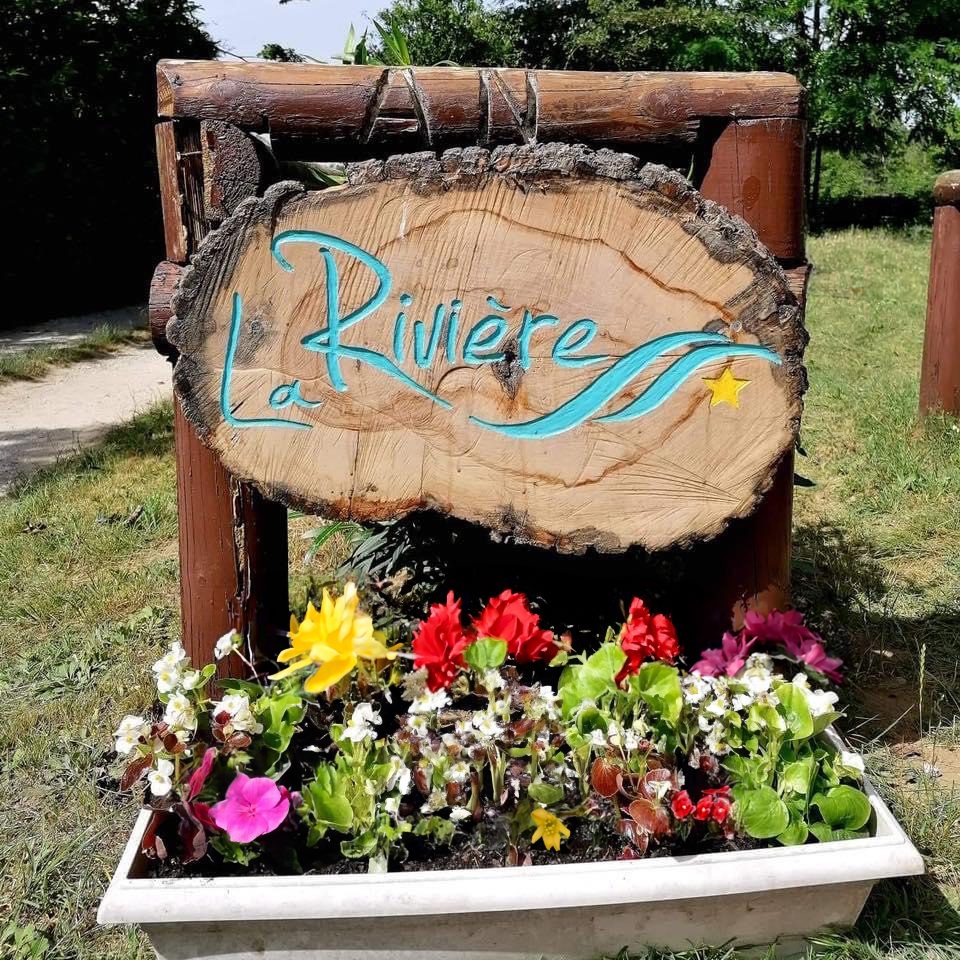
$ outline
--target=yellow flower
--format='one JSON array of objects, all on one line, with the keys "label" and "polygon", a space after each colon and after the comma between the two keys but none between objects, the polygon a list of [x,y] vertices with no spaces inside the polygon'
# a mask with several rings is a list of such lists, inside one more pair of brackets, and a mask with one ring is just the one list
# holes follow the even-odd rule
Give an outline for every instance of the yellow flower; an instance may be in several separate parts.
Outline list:
[{"label": "yellow flower", "polygon": [[288,667],[273,675],[271,679],[280,679],[309,666],[318,667],[304,684],[304,691],[319,694],[334,685],[356,667],[359,657],[367,660],[394,659],[397,654],[386,647],[374,631],[371,616],[358,612],[359,598],[354,584],[348,582],[341,597],[333,599],[327,589],[323,590],[321,606],[319,612],[310,602],[302,624],[291,615],[290,636],[291,645],[277,656],[280,663],[289,663]]},{"label": "yellow flower", "polygon": [[532,812],[531,816],[537,828],[532,837],[533,843],[541,839],[546,849],[560,850],[561,840],[569,838],[571,832],[556,815],[543,808],[537,808]]}]

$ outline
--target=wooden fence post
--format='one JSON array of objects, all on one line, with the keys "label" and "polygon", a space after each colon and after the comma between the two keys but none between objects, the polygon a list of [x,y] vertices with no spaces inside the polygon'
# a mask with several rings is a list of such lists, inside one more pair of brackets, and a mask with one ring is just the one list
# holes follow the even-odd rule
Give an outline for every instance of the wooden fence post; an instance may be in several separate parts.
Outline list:
[{"label": "wooden fence post", "polygon": [[[697,185],[703,194],[746,220],[757,232],[760,239],[784,265],[796,267],[787,273],[803,308],[808,270],[804,262],[804,154],[805,122],[801,117],[729,121],[708,147],[707,156],[700,156],[701,172]],[[789,602],[794,468],[794,454],[792,450],[783,458],[772,485],[754,515],[734,523],[704,551],[698,581],[704,588],[700,601],[706,620],[695,629],[701,642],[715,643],[723,629],[740,625],[747,608],[764,612],[783,607]]]},{"label": "wooden fence post", "polygon": [[920,414],[939,410],[960,416],[960,169],[942,174],[937,180],[933,192],[935,204],[925,334],[920,385]]},{"label": "wooden fence post", "polygon": [[[287,613],[287,540],[285,507],[267,501],[242,485],[238,489],[213,452],[203,445],[175,400],[175,429],[183,644],[195,665],[212,661],[216,639],[232,628],[240,630],[254,646],[274,647],[273,635],[284,626]],[[165,340],[165,323],[171,317],[170,298],[182,268],[215,221],[222,217],[222,208],[208,211],[209,198],[225,195],[204,182],[204,154],[199,121],[160,121],[156,133],[167,260],[159,265],[151,284],[150,320],[154,341],[159,351],[175,361],[175,353]],[[220,662],[217,676],[241,676],[245,669],[236,657]]]}]

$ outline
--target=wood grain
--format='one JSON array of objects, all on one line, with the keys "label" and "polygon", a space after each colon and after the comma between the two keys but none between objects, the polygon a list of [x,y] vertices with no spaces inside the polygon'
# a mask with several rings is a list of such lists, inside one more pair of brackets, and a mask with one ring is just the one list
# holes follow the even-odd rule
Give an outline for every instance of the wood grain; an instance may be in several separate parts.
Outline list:
[{"label": "wood grain", "polygon": [[[618,551],[639,543],[650,550],[714,536],[733,518],[751,513],[799,429],[805,336],[796,301],[780,268],[743,223],[703,200],[684,179],[662,167],[639,167],[632,156],[565,145],[513,147],[403,156],[348,169],[349,186],[307,195],[295,184],[276,185],[261,201],[249,201],[203,244],[176,297],[168,334],[180,353],[174,384],[200,434],[232,472],[270,497],[360,519],[399,515],[425,506],[553,547]],[[433,399],[364,361],[341,361],[344,390],[333,389],[330,361],[300,341],[323,330],[328,318],[326,260],[317,247],[295,243],[283,248],[293,270],[279,269],[271,239],[291,230],[314,230],[339,236],[381,260],[392,271],[392,298],[342,337],[353,346],[390,356],[401,293],[409,293],[406,357],[402,367]],[[772,350],[780,364],[756,356],[729,358],[724,353],[678,384],[661,405],[636,420],[599,422],[668,377],[664,371],[686,351],[674,348],[626,380],[616,377],[639,347],[663,335],[684,331],[732,346]],[[450,361],[443,346],[419,368],[410,362],[411,324],[433,328],[434,307],[463,299],[458,339]],[[560,429],[524,440],[509,435],[516,424],[540,423],[616,366],[608,378],[623,380],[586,416]],[[464,339],[491,309],[485,298],[509,308],[503,358],[472,364]],[[350,255],[337,260],[342,315],[371,299],[377,286],[373,271]],[[587,349],[599,362],[565,367],[555,362],[556,340],[571,322],[592,317],[599,327]],[[738,405],[713,404],[705,379],[730,375],[748,382]],[[529,340],[526,365],[520,332],[523,312],[557,318]],[[319,406],[270,406],[266,399],[297,380],[303,398]]]},{"label": "wood grain", "polygon": [[804,109],[804,90],[791,75],[776,73],[715,73],[591,72],[431,67],[402,68],[164,60],[158,66],[158,110],[161,116],[225,121],[280,137],[312,136],[322,140],[326,159],[359,159],[427,148],[438,150],[458,146],[561,141],[622,148],[641,141],[693,141],[702,117],[768,118],[801,116]]}]

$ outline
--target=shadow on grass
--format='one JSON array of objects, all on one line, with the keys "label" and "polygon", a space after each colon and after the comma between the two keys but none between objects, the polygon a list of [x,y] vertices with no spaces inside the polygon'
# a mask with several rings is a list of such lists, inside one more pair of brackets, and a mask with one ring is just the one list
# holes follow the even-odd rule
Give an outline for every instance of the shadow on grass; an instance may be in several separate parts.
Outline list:
[{"label": "shadow on grass", "polygon": [[88,449],[63,458],[12,485],[8,495],[13,498],[26,496],[45,485],[65,479],[78,479],[102,469],[110,462],[129,457],[163,456],[173,451],[173,427],[172,402],[163,401],[124,424],[110,430],[100,442]]}]

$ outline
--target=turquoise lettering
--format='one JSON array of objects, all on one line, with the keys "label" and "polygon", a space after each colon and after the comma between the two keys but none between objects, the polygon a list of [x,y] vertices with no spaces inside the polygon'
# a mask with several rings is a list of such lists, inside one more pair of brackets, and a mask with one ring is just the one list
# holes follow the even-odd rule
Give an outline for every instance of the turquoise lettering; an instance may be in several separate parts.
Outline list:
[{"label": "turquoise lettering", "polygon": [[549,314],[541,314],[534,317],[529,309],[525,309],[524,316],[518,339],[518,359],[522,370],[529,370],[531,363],[529,354],[530,340],[535,330],[541,327],[554,325],[560,321],[557,317]]},{"label": "turquoise lettering", "polygon": [[583,318],[572,323],[558,338],[552,350],[551,357],[558,366],[565,367],[580,367],[609,359],[609,355],[591,355],[576,357],[569,355],[581,349],[591,341],[597,332],[597,324],[589,318]]}]

